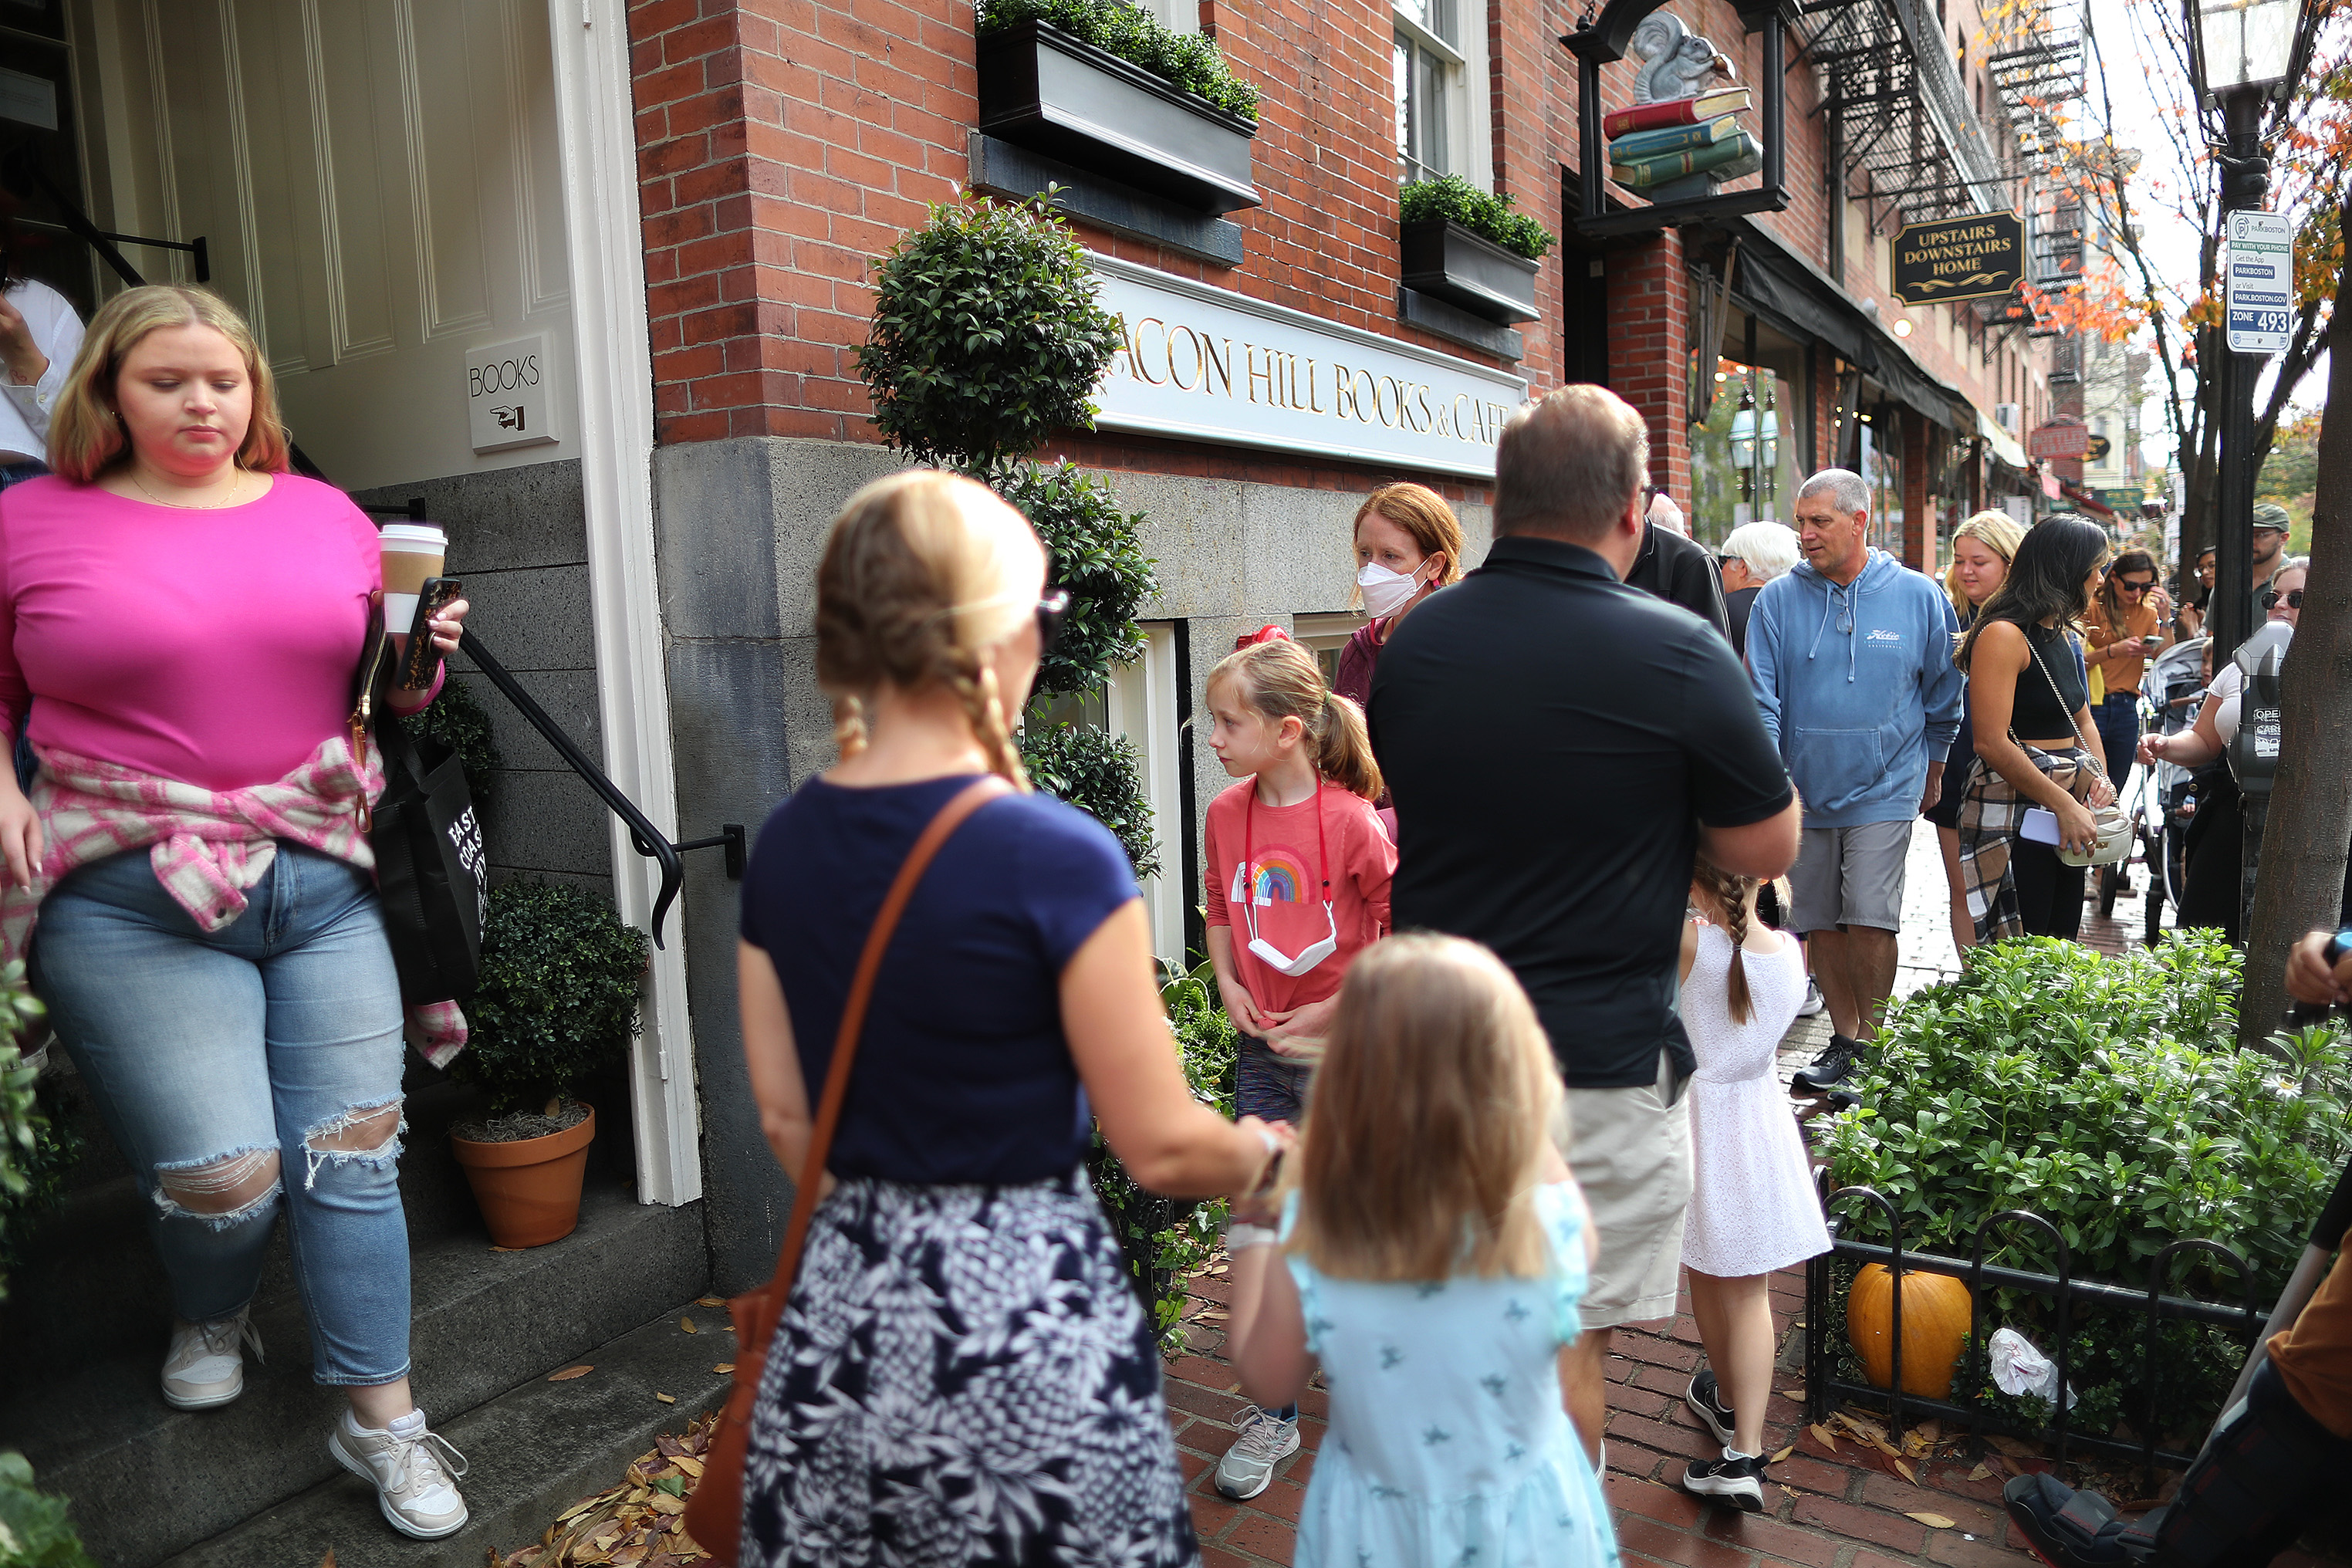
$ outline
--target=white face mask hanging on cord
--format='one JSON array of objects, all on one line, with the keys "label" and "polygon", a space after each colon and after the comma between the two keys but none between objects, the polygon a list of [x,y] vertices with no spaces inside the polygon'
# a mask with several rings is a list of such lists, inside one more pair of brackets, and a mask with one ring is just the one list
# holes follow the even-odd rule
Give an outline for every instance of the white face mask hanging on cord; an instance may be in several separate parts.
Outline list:
[{"label": "white face mask hanging on cord", "polygon": [[1328,934],[1294,957],[1284,954],[1261,937],[1256,921],[1254,868],[1251,851],[1256,789],[1253,784],[1244,812],[1244,859],[1236,870],[1235,880],[1228,900],[1241,903],[1249,939],[1246,949],[1262,962],[1286,976],[1297,977],[1308,973],[1337,951],[1336,920],[1328,879],[1328,845],[1325,838],[1322,804],[1322,780],[1317,779],[1316,805],[1319,865]]}]

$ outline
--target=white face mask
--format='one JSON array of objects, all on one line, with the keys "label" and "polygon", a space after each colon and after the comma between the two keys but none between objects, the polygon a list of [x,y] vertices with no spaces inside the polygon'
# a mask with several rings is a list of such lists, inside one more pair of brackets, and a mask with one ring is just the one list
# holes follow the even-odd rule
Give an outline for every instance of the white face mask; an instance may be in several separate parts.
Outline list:
[{"label": "white face mask", "polygon": [[1366,563],[1356,580],[1362,595],[1367,613],[1374,619],[1386,618],[1400,610],[1422,588],[1418,568],[1412,575],[1401,574],[1377,563]]}]

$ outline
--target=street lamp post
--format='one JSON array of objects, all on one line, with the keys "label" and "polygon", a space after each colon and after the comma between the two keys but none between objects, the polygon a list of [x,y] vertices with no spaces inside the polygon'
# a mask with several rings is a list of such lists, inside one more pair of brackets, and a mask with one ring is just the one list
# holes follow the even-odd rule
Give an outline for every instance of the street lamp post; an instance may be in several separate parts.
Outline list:
[{"label": "street lamp post", "polygon": [[1757,479],[1758,418],[1752,386],[1743,385],[1741,399],[1732,421],[1728,442],[1732,462],[1739,476],[1740,498],[1735,511],[1735,525],[1743,525],[1753,519]]},{"label": "street lamp post", "polygon": [[[2194,7],[2192,83],[2200,110],[2218,110],[2220,134],[2215,153],[2222,172],[2221,204],[2225,236],[2229,213],[2261,209],[2269,187],[2263,121],[2271,100],[2283,95],[2308,41],[2299,0],[2189,0]],[[2216,584],[2208,619],[2219,661],[2242,644],[2254,627],[2251,571],[2251,519],[2256,474],[2252,445],[2254,367],[2248,357],[2228,348],[2225,325],[2217,335],[2214,363],[2216,405],[2221,420],[2216,529]]]}]

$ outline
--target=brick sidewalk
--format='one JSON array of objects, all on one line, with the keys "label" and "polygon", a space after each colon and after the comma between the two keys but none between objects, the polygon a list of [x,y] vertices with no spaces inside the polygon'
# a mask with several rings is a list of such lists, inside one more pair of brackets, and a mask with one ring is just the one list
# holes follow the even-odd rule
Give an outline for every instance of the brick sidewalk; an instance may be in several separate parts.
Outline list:
[{"label": "brick sidewalk", "polygon": [[[1685,1296],[1682,1314],[1660,1331],[1621,1331],[1612,1345],[1606,1486],[1627,1564],[1685,1564],[1691,1568],[1766,1568],[1790,1563],[1811,1568],[1895,1568],[1903,1564],[1960,1568],[2016,1568],[2039,1563],[2013,1534],[1999,1503],[2001,1485],[2013,1468],[1998,1455],[1915,1459],[1916,1483],[1897,1474],[1891,1458],[1839,1433],[1832,1449],[1803,1426],[1798,1404],[1777,1393],[1768,1408],[1767,1451],[1795,1450],[1771,1468],[1767,1512],[1751,1516],[1699,1503],[1672,1485],[1688,1459],[1719,1451],[1681,1401],[1701,1352]],[[1167,1395],[1207,1568],[1287,1568],[1306,1487],[1325,1427],[1326,1395],[1313,1389],[1302,1399],[1301,1451],[1280,1467],[1268,1490],[1244,1504],[1217,1495],[1210,1476],[1233,1435],[1229,1421],[1245,1405],[1230,1366],[1222,1359],[1226,1289],[1221,1271],[1196,1279],[1189,1318],[1193,1352],[1169,1363]],[[1904,994],[1958,973],[1949,931],[1948,886],[1933,826],[1919,823],[1908,858],[1897,992]],[[1783,1351],[1775,1389],[1801,1389],[1803,1274],[1791,1268],[1774,1279],[1771,1295]],[[2083,940],[2110,955],[2138,941],[2147,871],[2132,868],[2140,891],[2119,898],[2112,920],[2086,909]],[[1827,1018],[1799,1019],[1781,1047],[1781,1079],[1811,1061],[1829,1038]],[[1920,1522],[1912,1513],[1949,1519],[1948,1528]],[[2288,1565],[2315,1563],[2298,1553],[2279,1560]]]}]

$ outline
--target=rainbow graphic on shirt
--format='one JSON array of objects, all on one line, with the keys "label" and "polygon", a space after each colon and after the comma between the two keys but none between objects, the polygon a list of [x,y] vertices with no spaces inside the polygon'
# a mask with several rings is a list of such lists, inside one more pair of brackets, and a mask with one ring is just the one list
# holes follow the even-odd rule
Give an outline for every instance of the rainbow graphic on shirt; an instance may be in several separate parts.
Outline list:
[{"label": "rainbow graphic on shirt", "polygon": [[[1280,847],[1272,849],[1257,860],[1250,885],[1251,901],[1261,908],[1278,903],[1298,904],[1308,901],[1309,874],[1302,858],[1294,851]],[[1245,867],[1243,875],[1251,874]]]}]

